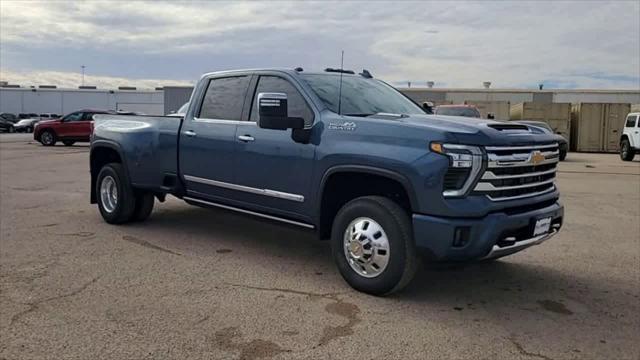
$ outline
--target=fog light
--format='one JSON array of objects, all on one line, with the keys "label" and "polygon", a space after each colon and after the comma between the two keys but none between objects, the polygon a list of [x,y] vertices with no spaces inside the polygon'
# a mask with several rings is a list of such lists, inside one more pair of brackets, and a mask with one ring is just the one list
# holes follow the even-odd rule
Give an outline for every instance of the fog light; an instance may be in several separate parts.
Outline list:
[{"label": "fog light", "polygon": [[454,232],[453,247],[463,247],[469,242],[470,228],[468,227],[456,227]]}]

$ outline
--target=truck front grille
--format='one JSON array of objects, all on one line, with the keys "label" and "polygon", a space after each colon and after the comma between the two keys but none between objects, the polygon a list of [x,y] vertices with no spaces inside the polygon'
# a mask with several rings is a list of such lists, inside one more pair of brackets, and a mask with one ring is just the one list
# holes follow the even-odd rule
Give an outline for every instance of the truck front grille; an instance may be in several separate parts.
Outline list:
[{"label": "truck front grille", "polygon": [[487,167],[474,189],[473,193],[477,195],[485,195],[494,201],[505,201],[539,195],[555,189],[555,181],[556,169],[559,158],[559,151],[557,142],[552,144],[524,146],[486,147],[487,157]]}]

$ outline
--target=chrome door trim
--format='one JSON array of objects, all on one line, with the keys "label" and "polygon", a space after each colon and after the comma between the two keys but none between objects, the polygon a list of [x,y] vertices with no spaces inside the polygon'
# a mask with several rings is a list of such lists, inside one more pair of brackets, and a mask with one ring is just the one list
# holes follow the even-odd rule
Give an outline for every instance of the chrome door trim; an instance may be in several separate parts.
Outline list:
[{"label": "chrome door trim", "polygon": [[261,213],[221,204],[204,200],[194,198],[186,196],[184,196],[183,199],[189,201],[195,202],[207,205],[229,210],[247,214],[268,219],[282,222],[306,228],[313,229],[316,227],[311,224],[283,218],[271,215]]},{"label": "chrome door trim", "polygon": [[193,121],[196,122],[204,123],[219,124],[225,124],[234,125],[252,123],[255,125],[255,122],[246,121],[230,120],[215,119],[201,118],[195,118],[194,116]]},{"label": "chrome door trim", "polygon": [[245,186],[218,181],[194,176],[188,175],[184,175],[185,180],[228,189],[246,192],[261,195],[273,197],[293,201],[300,202],[304,202],[304,196],[302,195],[294,194],[283,192],[267,189],[262,189]]}]

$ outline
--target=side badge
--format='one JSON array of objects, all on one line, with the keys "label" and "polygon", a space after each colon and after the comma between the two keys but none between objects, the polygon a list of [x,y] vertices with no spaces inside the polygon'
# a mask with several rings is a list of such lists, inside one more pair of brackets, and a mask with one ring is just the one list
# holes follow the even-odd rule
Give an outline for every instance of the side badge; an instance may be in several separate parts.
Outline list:
[{"label": "side badge", "polygon": [[328,128],[331,130],[353,131],[356,129],[356,124],[353,122],[344,122],[340,123],[330,122]]}]

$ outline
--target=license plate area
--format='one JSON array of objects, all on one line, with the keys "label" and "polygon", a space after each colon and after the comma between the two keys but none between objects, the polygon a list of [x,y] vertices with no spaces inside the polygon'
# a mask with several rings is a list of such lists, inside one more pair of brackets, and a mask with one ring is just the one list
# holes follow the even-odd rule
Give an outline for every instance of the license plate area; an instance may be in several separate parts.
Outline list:
[{"label": "license plate area", "polygon": [[548,217],[544,217],[536,219],[533,225],[533,235],[534,237],[542,235],[548,234],[550,230],[552,221],[552,217],[550,216],[546,216]]}]

